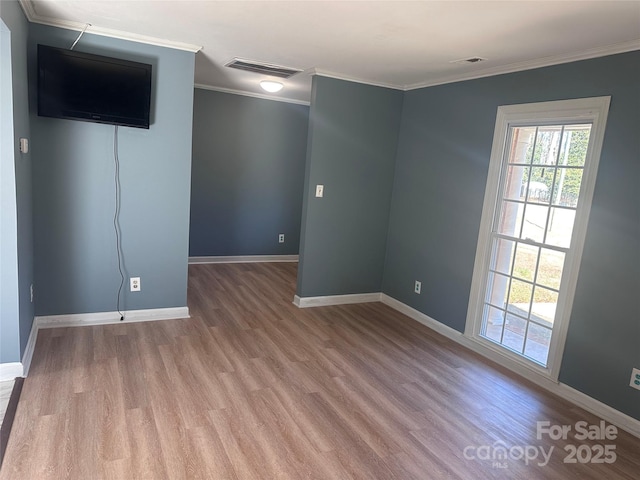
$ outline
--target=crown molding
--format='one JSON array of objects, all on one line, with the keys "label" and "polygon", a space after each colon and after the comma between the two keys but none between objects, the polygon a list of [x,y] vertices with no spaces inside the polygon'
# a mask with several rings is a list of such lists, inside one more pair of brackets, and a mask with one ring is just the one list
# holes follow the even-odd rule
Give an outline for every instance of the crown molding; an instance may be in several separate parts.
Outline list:
[{"label": "crown molding", "polygon": [[376,82],[320,69],[312,69],[308,72],[312,75],[323,76],[348,81],[398,90],[407,91],[439,85],[511,73],[561,64],[584,60],[640,50],[640,39],[614,44],[602,47],[598,47],[578,52],[550,56],[527,61],[513,63],[460,74],[448,75],[434,78],[428,81],[407,85],[399,85],[381,82]]},{"label": "crown molding", "polygon": [[463,74],[451,75],[433,79],[428,81],[404,86],[403,90],[408,91],[433,86],[469,80],[522,71],[578,61],[601,57],[633,51],[640,50],[640,39],[590,49],[578,52],[550,56],[528,61],[513,63],[474,71]]},{"label": "crown molding", "polygon": [[313,68],[309,70],[309,74],[357,83],[386,88],[397,90],[404,90],[403,86],[388,83],[380,82],[374,82],[370,80],[363,79],[321,69]]},{"label": "crown molding", "polygon": [[[202,49],[202,46],[143,35],[90,25],[86,29],[86,33],[146,44],[196,53]],[[29,22],[51,26],[71,30],[81,31],[88,25],[85,23],[71,22],[53,18],[38,15],[34,9],[32,0],[18,0],[26,17]]]},{"label": "crown molding", "polygon": [[258,93],[213,86],[202,84],[198,84],[194,84],[194,88],[219,92],[244,96],[253,97],[266,100],[278,101],[279,102],[297,104],[307,106],[311,105],[309,101],[300,100],[282,97],[276,97]]},{"label": "crown molding", "polygon": [[[629,41],[590,49],[579,52],[567,53],[471,71],[464,73],[435,77],[423,82],[406,85],[378,82],[321,69],[313,68],[303,71],[310,74],[363,84],[403,91],[407,91],[439,85],[500,75],[572,62],[640,50],[640,38]],[[88,33],[169,48],[188,51],[195,53],[201,50],[202,46],[174,41],[94,26],[90,25],[85,31]],[[87,24],[75,22],[69,22],[53,18],[40,16],[35,11],[32,0],[18,0],[29,22],[52,26],[71,30],[82,31]],[[275,97],[237,90],[201,85],[195,85],[199,88],[271,100],[309,105],[309,102],[302,101],[280,97]]]}]

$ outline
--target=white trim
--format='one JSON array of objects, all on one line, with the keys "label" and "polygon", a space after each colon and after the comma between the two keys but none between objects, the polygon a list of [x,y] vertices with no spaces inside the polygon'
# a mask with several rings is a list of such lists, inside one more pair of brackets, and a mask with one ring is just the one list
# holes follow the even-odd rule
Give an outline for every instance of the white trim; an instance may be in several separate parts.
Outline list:
[{"label": "white trim", "polygon": [[579,52],[560,54],[527,61],[519,62],[478,70],[474,70],[470,72],[444,76],[419,83],[404,86],[403,90],[407,91],[434,86],[458,82],[523,71],[550,66],[569,63],[584,60],[640,50],[640,40],[634,40],[601,47],[598,47]]},{"label": "white trim", "polygon": [[301,297],[295,294],[293,302],[297,307],[302,308],[350,304],[367,303],[380,301],[381,293],[376,293],[354,294],[341,295],[306,297]]},{"label": "white trim", "polygon": [[230,263],[251,263],[282,262],[299,262],[299,255],[256,255],[254,256],[201,256],[189,257],[188,262],[190,264],[207,264]]},{"label": "white trim", "polygon": [[458,331],[385,294],[381,294],[381,302],[455,342],[512,371],[524,378],[552,393],[574,404],[635,436],[640,438],[640,420],[631,417],[565,384],[556,382],[537,374],[532,373],[531,369],[513,362],[507,362],[502,354],[498,354],[475,340],[462,334]]},{"label": "white trim", "polygon": [[309,101],[300,100],[282,97],[277,97],[265,94],[232,89],[201,84],[194,84],[194,88],[219,92],[250,97],[287,103],[297,104],[307,106],[311,105]]},{"label": "white trim", "polygon": [[17,377],[27,377],[34,352],[38,329],[37,324],[34,317],[30,333],[21,362],[15,362],[0,364],[0,381],[12,380]]},{"label": "white trim", "polygon": [[46,328],[71,327],[93,325],[129,323],[186,318],[190,318],[188,307],[174,307],[170,308],[135,310],[124,311],[125,319],[120,322],[120,314],[116,312],[102,312],[82,314],[57,315],[49,316],[36,316],[33,321],[28,341],[21,362],[16,362],[0,364],[0,381],[9,380],[18,377],[27,377],[34,353],[39,330]]},{"label": "white trim", "polygon": [[[102,36],[114,38],[141,43],[168,48],[176,49],[196,53],[204,48],[198,45],[180,42],[149,36],[136,34],[128,32],[91,25],[89,25],[85,32]],[[87,23],[72,22],[38,15],[34,9],[32,0],[18,0],[26,17],[29,22],[41,24],[71,30],[81,31],[86,28]]]},{"label": "white trim", "polygon": [[407,89],[403,86],[382,82],[376,82],[369,80],[360,78],[325,70],[313,68],[309,70],[310,75],[315,75],[325,77],[351,82],[380,87],[403,91]]},{"label": "white trim", "polygon": [[[463,73],[437,77],[427,81],[406,85],[398,85],[385,82],[376,82],[339,73],[315,68],[304,70],[311,74],[375,86],[405,91],[510,73],[601,57],[638,50],[640,50],[640,40],[633,40],[605,46],[593,48],[578,52],[560,54]],[[142,43],[192,52],[196,53],[204,48],[199,45],[180,42],[90,25],[87,30],[88,33]],[[82,31],[87,23],[71,22],[49,17],[40,16],[35,11],[32,0],[18,0],[28,21],[60,28]],[[231,93],[294,103],[300,101],[289,99],[279,99],[271,97],[261,97],[257,94],[215,87],[197,86],[197,88],[204,88]],[[306,102],[301,104],[310,104]]]},{"label": "white trim", "polygon": [[27,377],[29,371],[36,345],[38,333],[38,324],[34,316],[30,333],[26,347],[22,358],[23,376]]},{"label": "white trim", "polygon": [[[566,281],[566,295],[563,302],[559,301],[556,309],[565,315],[561,320],[560,328],[552,340],[550,346],[549,363],[551,367],[551,378],[558,379],[562,358],[566,341],[579,272],[587,232],[590,213],[607,122],[611,96],[574,100],[575,105],[582,105],[586,109],[592,109],[588,113],[589,118],[593,120],[590,137],[579,195],[580,200],[577,208],[569,254],[565,258],[570,259],[564,266]],[[564,277],[561,282],[565,282]]]},{"label": "white trim", "polygon": [[[591,204],[609,107],[610,97],[594,97],[577,99],[504,106],[498,107],[479,233],[466,321],[465,335],[474,339],[475,343],[482,343],[486,349],[496,355],[501,355],[503,363],[507,358],[523,367],[554,382],[558,379],[570,318],[585,238]],[[562,288],[558,300],[552,338],[546,368],[512,354],[480,337],[484,304],[486,273],[489,265],[491,232],[494,226],[497,204],[501,194],[501,172],[503,167],[510,127],[514,126],[552,123],[579,122],[592,122],[591,136],[585,164],[579,203],[577,208],[571,244],[563,271]]]},{"label": "white trim", "polygon": [[38,329],[45,328],[70,327],[79,326],[113,324],[128,323],[186,318],[190,318],[188,307],[174,307],[172,308],[149,309],[139,310],[129,310],[124,312],[124,320],[120,322],[120,315],[117,311],[62,315],[42,316],[35,317],[35,322]]},{"label": "white trim", "polygon": [[385,294],[381,294],[381,302],[399,312],[437,332],[448,338],[460,343],[464,342],[462,333],[440,322],[439,322],[425,314]]},{"label": "white trim", "polygon": [[422,82],[406,85],[398,85],[390,83],[373,81],[315,68],[309,70],[310,74],[370,85],[405,91],[409,91],[434,86],[518,72],[601,57],[640,50],[640,40],[632,40],[606,46],[593,48],[578,52],[566,53],[520,62],[497,66],[438,77]]},{"label": "white trim", "polygon": [[[549,56],[526,61],[496,66],[468,72],[437,77],[427,81],[406,85],[400,85],[384,82],[377,82],[330,71],[315,68],[304,70],[311,74],[358,83],[405,91],[510,73],[601,57],[638,50],[640,50],[640,40],[633,40],[605,46],[592,48],[582,51]],[[163,47],[198,53],[204,46],[181,42],[91,25],[87,29],[88,33]],[[82,31],[87,23],[72,22],[38,15],[34,9],[32,0],[19,0],[22,9],[29,22],[78,31]],[[241,91],[222,88],[197,85],[196,87],[272,100],[309,105],[309,103],[291,99],[275,98]]]},{"label": "white trim", "polygon": [[23,377],[23,367],[22,363],[18,362],[12,362],[8,363],[0,363],[0,382],[8,381],[13,380],[18,377]]},{"label": "white trim", "polygon": [[617,410],[563,383],[558,383],[556,389],[553,393],[588,411],[593,414],[615,425],[640,439],[640,420],[636,419]]}]

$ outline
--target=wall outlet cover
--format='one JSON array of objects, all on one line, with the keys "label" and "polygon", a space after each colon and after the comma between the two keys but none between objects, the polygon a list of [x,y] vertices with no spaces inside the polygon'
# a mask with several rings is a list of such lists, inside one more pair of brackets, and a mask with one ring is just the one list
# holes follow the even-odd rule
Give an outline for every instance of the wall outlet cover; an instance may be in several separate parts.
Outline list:
[{"label": "wall outlet cover", "polygon": [[630,383],[629,385],[633,388],[640,390],[640,369],[638,368],[633,368]]},{"label": "wall outlet cover", "polygon": [[141,291],[140,277],[131,277],[130,280],[130,291],[134,292]]}]

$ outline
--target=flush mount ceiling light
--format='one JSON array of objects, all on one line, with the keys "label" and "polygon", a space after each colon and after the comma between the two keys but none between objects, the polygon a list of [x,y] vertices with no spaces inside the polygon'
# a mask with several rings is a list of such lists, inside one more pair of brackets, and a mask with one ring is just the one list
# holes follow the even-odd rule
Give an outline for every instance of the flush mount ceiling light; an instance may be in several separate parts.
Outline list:
[{"label": "flush mount ceiling light", "polygon": [[270,93],[275,93],[279,91],[283,88],[283,84],[279,82],[273,81],[266,81],[266,80],[260,82],[260,86],[266,91]]}]

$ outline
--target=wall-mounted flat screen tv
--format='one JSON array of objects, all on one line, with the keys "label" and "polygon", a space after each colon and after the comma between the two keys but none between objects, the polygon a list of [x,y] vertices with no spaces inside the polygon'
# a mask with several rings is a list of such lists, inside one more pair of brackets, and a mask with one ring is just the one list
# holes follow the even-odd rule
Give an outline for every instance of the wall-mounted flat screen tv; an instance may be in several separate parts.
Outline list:
[{"label": "wall-mounted flat screen tv", "polygon": [[143,128],[149,128],[151,93],[151,81],[152,69],[151,65],[121,59],[38,45],[38,115],[43,116]]}]

